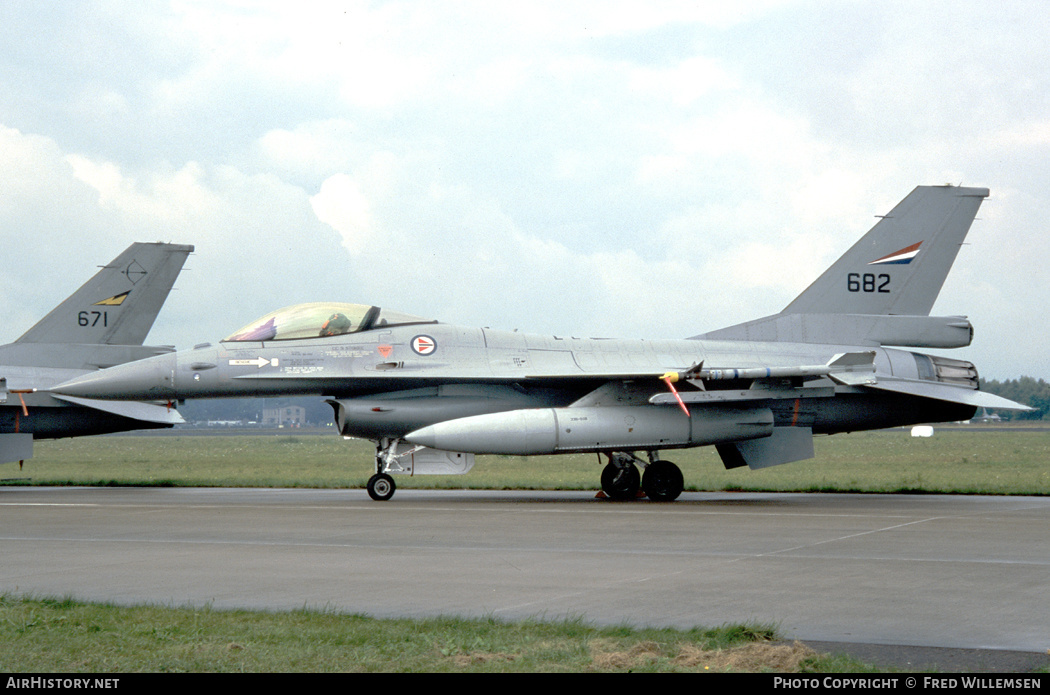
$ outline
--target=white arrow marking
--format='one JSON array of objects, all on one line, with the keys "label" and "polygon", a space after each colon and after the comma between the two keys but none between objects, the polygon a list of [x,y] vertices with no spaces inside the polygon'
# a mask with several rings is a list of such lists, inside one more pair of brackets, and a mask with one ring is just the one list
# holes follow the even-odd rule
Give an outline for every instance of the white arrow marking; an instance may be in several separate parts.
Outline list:
[{"label": "white arrow marking", "polygon": [[254,359],[233,359],[229,360],[229,366],[255,366],[258,368],[269,365],[278,366],[278,359],[269,360],[261,357],[258,357]]}]

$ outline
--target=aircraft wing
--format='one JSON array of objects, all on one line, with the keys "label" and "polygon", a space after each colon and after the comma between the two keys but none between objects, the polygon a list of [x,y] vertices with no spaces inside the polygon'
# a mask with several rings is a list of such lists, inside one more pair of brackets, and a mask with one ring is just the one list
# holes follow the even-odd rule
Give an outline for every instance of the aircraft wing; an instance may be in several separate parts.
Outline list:
[{"label": "aircraft wing", "polygon": [[[670,378],[669,392],[652,396],[648,401],[653,404],[704,403],[834,396],[834,390],[829,387],[761,388],[708,391],[703,388],[704,381],[728,379],[755,380],[774,378],[791,378],[803,381],[826,377],[838,385],[869,388],[983,408],[1028,411],[1032,408],[993,394],[966,387],[943,382],[876,375],[874,365],[874,352],[855,352],[836,355],[826,365],[765,367],[738,369],[704,369],[699,366]],[[682,377],[697,387],[699,391],[676,392],[671,385]],[[660,378],[668,379],[672,375],[666,374]]]}]

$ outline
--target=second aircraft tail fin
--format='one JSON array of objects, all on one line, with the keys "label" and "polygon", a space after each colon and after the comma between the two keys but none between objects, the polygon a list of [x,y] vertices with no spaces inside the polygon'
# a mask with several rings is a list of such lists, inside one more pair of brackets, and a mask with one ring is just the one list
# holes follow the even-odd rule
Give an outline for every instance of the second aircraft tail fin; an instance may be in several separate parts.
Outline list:
[{"label": "second aircraft tail fin", "polygon": [[162,243],[134,243],[18,339],[15,343],[60,343],[126,345],[142,345],[193,246]]}]

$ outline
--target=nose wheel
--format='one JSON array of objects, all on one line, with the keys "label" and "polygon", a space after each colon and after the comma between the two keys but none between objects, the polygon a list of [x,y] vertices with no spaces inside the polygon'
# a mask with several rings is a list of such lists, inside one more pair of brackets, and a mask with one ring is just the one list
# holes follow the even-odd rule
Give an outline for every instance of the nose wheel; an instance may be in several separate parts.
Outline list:
[{"label": "nose wheel", "polygon": [[376,501],[385,501],[390,499],[393,495],[396,489],[395,483],[392,477],[384,473],[377,473],[370,478],[367,483],[367,491],[370,497]]}]

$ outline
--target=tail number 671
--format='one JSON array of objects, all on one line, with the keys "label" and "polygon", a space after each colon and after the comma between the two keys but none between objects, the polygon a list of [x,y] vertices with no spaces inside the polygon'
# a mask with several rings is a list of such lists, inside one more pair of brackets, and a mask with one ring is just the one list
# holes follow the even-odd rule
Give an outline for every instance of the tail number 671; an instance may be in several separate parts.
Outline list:
[{"label": "tail number 671", "polygon": [[78,325],[82,327],[94,327],[101,323],[103,327],[108,327],[108,314],[104,311],[81,311],[78,315]]}]

